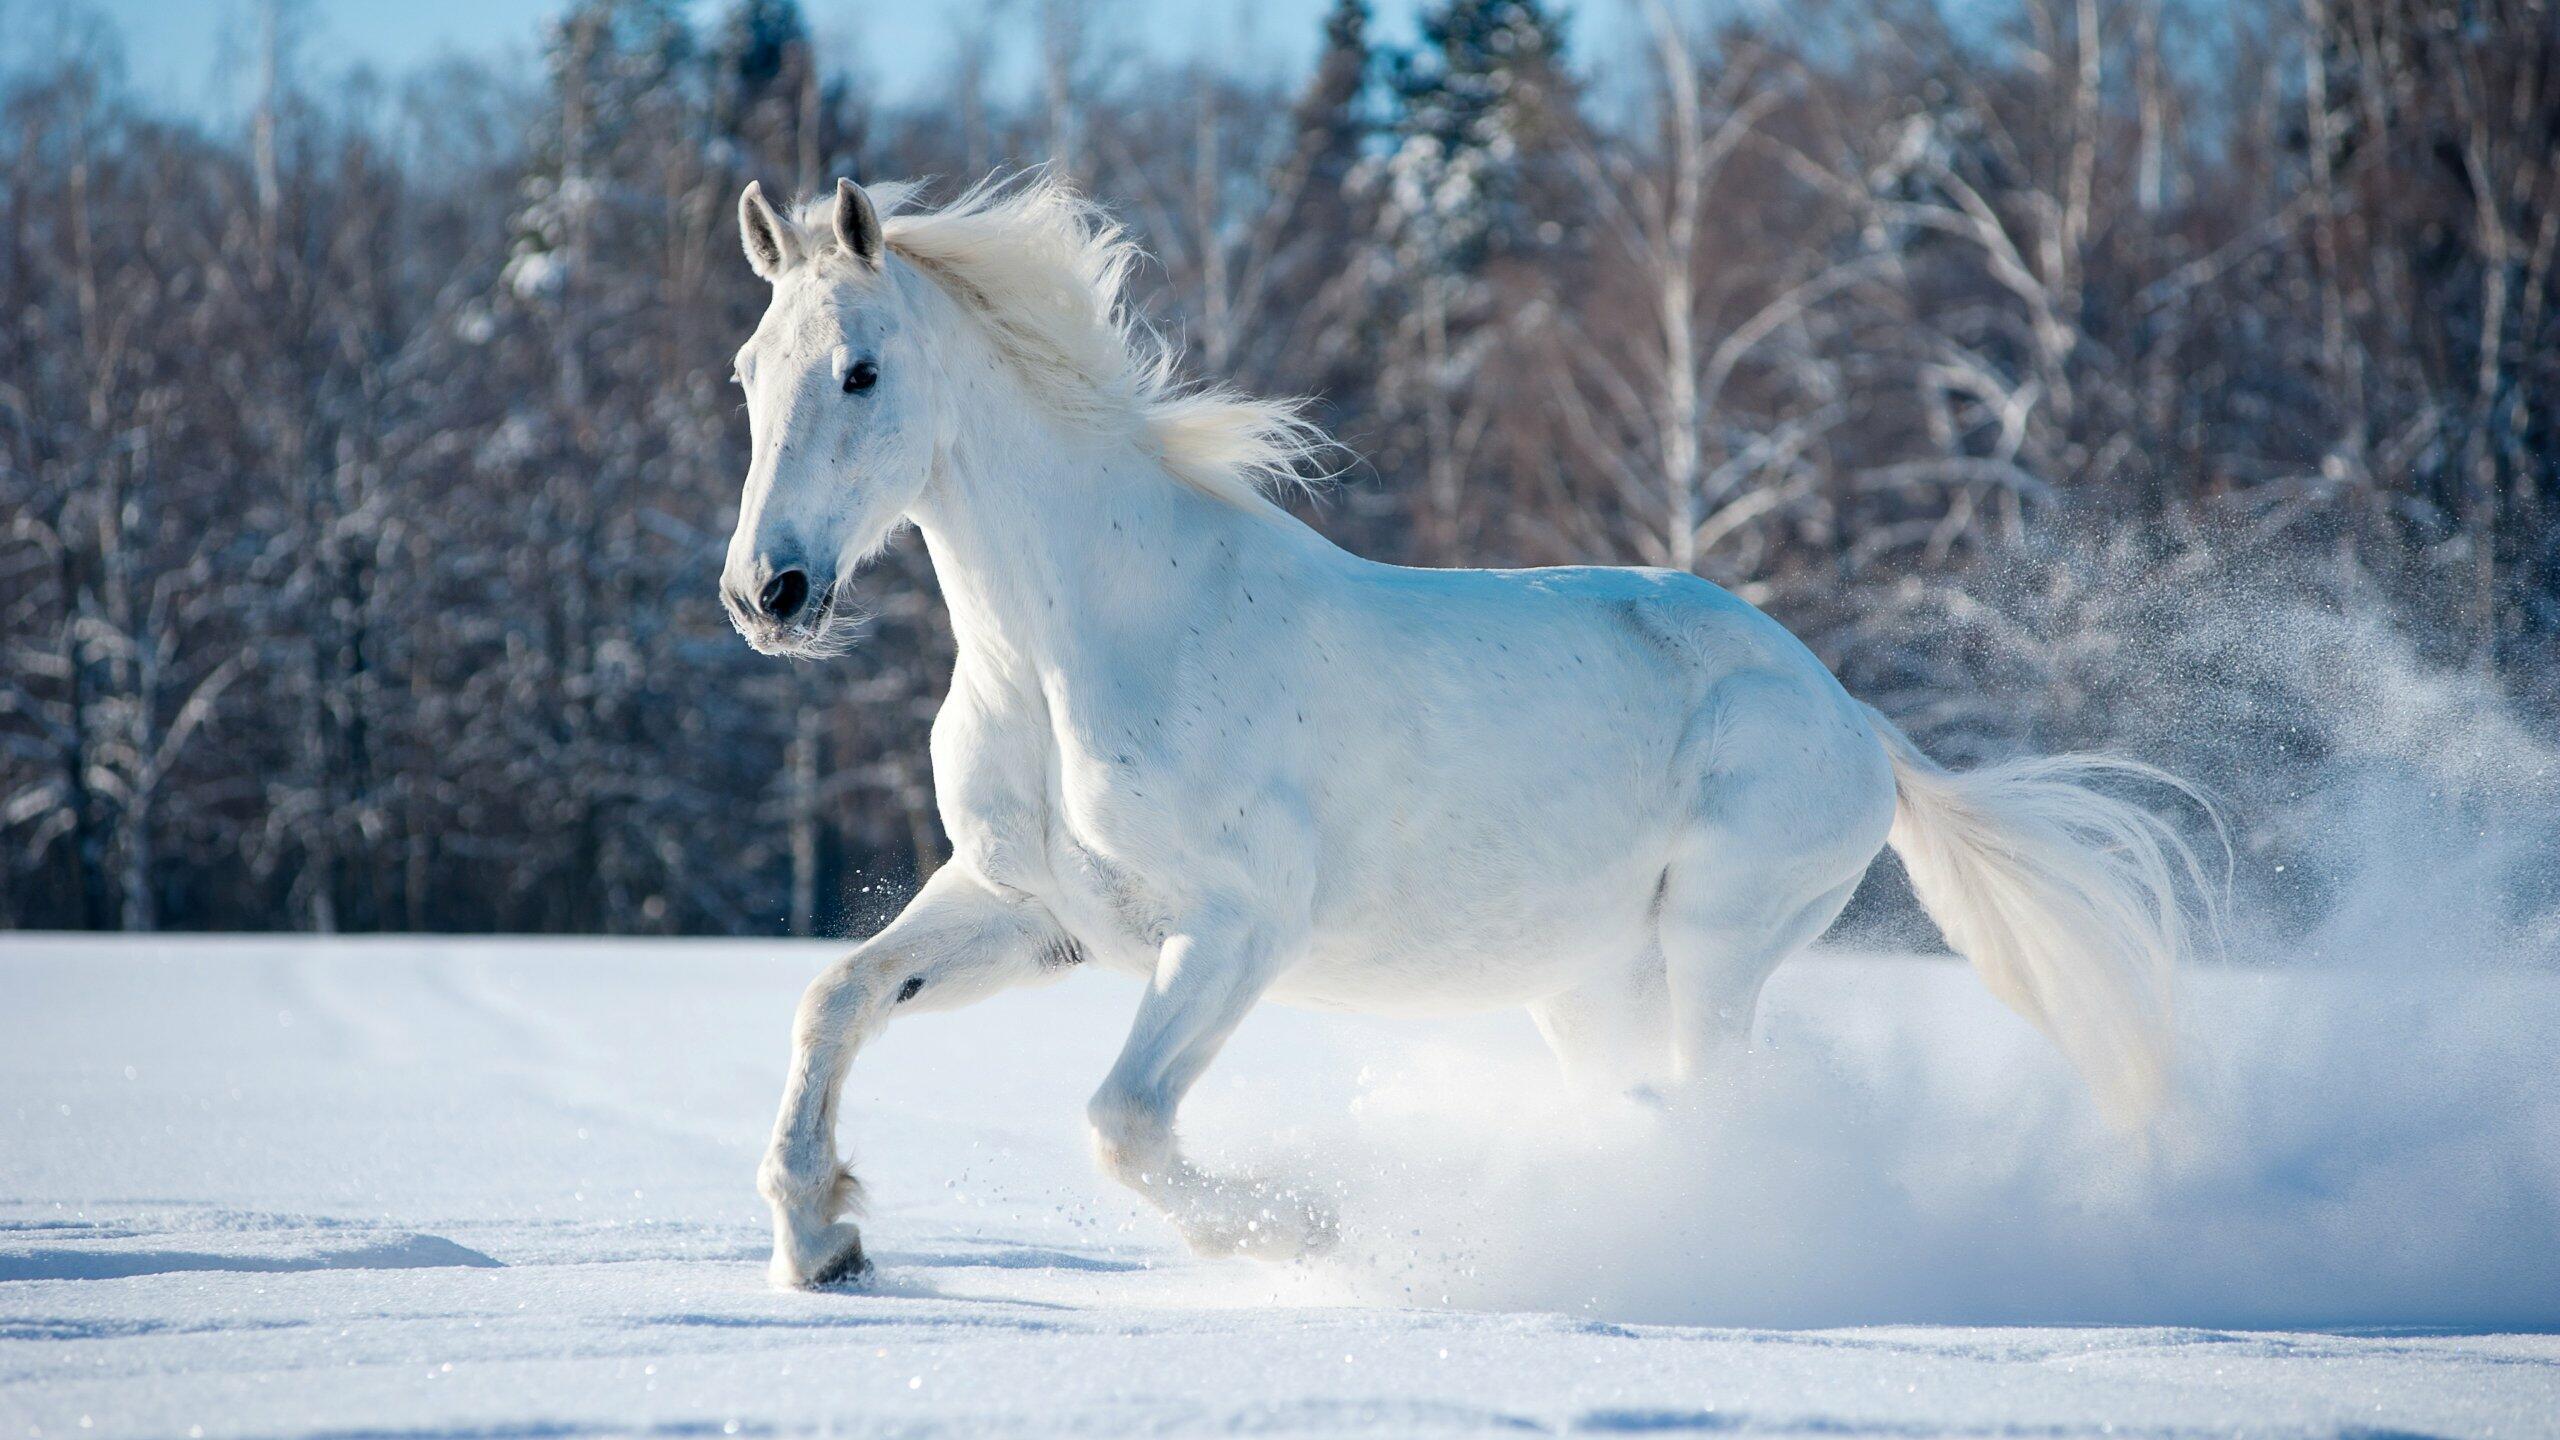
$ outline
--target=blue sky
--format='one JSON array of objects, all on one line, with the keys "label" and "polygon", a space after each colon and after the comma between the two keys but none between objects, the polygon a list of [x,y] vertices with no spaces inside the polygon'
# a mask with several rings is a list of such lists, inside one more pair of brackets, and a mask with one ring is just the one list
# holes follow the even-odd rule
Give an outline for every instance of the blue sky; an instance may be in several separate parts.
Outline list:
[{"label": "blue sky", "polygon": [[[544,21],[562,8],[565,0],[290,0],[303,16],[305,64],[324,73],[360,63],[394,73],[452,54],[530,57]],[[257,0],[72,0],[105,15],[122,33],[129,76],[138,88],[169,109],[218,114],[236,105],[253,70]],[[832,65],[848,64],[895,100],[917,99],[914,87],[939,69],[962,26],[992,21],[1001,33],[1029,34],[1036,0],[805,0],[803,7]],[[1158,56],[1221,55],[1240,63],[1302,69],[1311,61],[1327,0],[1101,0],[1112,30]],[[1387,39],[1408,39],[1419,0],[1374,0],[1377,31]],[[22,28],[29,0],[0,0]],[[715,0],[697,0],[695,10],[707,18],[725,8]],[[39,12],[62,0],[32,0]]]}]

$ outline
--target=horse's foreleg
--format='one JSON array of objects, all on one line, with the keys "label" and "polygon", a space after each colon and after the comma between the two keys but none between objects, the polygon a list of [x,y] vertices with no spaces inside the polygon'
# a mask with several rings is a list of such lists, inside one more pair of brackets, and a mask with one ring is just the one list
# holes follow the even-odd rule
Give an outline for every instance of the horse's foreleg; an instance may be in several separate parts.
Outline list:
[{"label": "horse's foreleg", "polygon": [[1321,1248],[1332,1239],[1332,1218],[1318,1206],[1269,1184],[1215,1177],[1184,1158],[1173,1129],[1180,1101],[1273,979],[1271,947],[1247,932],[1208,931],[1173,936],[1160,952],[1157,970],[1117,1061],[1088,1106],[1098,1160],[1107,1172],[1145,1197],[1173,1221],[1193,1248],[1203,1254],[1250,1253],[1284,1259]]},{"label": "horse's foreleg", "polygon": [[758,1189],[773,1207],[776,1241],[769,1274],[776,1284],[805,1287],[855,1275],[867,1268],[858,1230],[845,1216],[858,1202],[859,1188],[836,1152],[837,1105],[847,1067],[859,1046],[883,1026],[893,1009],[948,1009],[1041,976],[1052,957],[1073,954],[1072,946],[1040,907],[1000,893],[955,862],[938,871],[894,921],[818,977],[806,990],[795,1017],[792,1054],[779,1116],[758,1176]]}]

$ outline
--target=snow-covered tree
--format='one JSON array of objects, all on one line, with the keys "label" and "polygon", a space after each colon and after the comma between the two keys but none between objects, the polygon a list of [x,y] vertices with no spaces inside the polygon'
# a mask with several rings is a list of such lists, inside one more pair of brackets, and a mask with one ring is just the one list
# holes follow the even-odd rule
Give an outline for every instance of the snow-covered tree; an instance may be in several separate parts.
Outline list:
[{"label": "snow-covered tree", "polygon": [[1384,170],[1388,194],[1386,221],[1401,258],[1424,274],[1471,275],[1496,257],[1554,243],[1561,220],[1536,203],[1555,194],[1537,182],[1552,175],[1558,150],[1572,123],[1574,96],[1561,62],[1561,24],[1539,0],[1450,0],[1422,15],[1420,48],[1398,54],[1391,78],[1400,108]]},{"label": "snow-covered tree", "polygon": [[909,545],[860,582],[866,642],[829,667],[774,665],[736,643],[711,591],[746,456],[727,360],[766,296],[736,255],[735,196],[845,175],[968,178],[1060,154],[1162,263],[1141,268],[1142,308],[1205,375],[1314,399],[1360,460],[1308,513],[1364,553],[1435,563],[1664,562],[1701,571],[1768,606],[1942,754],[2108,742],[2151,683],[2129,662],[2190,589],[2290,576],[2325,604],[2384,606],[2422,651],[2560,714],[2560,179],[2553,29],[2542,1],[2268,0],[2229,8],[2150,0],[1860,0],[1791,13],[1670,0],[1582,0],[1634,63],[1578,95],[1553,1],[1433,0],[1415,53],[1378,64],[1364,0],[1332,0],[1314,67],[1292,74],[1215,53],[1173,62],[1126,34],[1145,9],[1095,0],[997,0],[897,99],[865,97],[807,46],[808,0],[580,0],[548,31],[539,83],[457,62],[388,86],[331,76],[295,47],[296,4],[260,4],[245,124],[175,116],[125,88],[95,26],[16,25],[0,59],[0,751],[0,924],[694,930],[844,929],[941,854],[923,742],[951,643],[928,572]]},{"label": "snow-covered tree", "polygon": [[1388,152],[1375,163],[1369,182],[1377,191],[1377,247],[1371,268],[1376,293],[1400,316],[1384,380],[1391,402],[1419,433],[1399,451],[1419,469],[1420,545],[1426,554],[1450,557],[1464,547],[1467,479],[1493,427],[1500,388],[1482,384],[1485,358],[1523,325],[1535,292],[1497,295],[1488,278],[1498,262],[1556,244],[1566,231],[1559,184],[1563,146],[1575,121],[1573,89],[1563,66],[1560,23],[1539,0],[1448,0],[1422,15],[1420,48],[1397,56],[1392,79],[1398,107]]}]

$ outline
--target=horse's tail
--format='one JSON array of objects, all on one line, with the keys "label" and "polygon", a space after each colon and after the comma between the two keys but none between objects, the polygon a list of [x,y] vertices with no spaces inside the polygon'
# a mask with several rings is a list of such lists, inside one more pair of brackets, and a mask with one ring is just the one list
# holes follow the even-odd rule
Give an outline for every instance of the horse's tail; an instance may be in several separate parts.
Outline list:
[{"label": "horse's tail", "polygon": [[2174,973],[2216,927],[2215,891],[2192,847],[2158,815],[2093,788],[2093,780],[2132,779],[2164,785],[2200,805],[2221,834],[2221,819],[2195,787],[2153,766],[2092,754],[2020,759],[1957,774],[1931,761],[1896,727],[1871,710],[1870,721],[1890,755],[1898,804],[1889,837],[1922,905],[1995,996],[2043,1030],[2083,1076],[2109,1120],[2123,1130],[2140,1129],[2156,1114],[2167,1093]]}]

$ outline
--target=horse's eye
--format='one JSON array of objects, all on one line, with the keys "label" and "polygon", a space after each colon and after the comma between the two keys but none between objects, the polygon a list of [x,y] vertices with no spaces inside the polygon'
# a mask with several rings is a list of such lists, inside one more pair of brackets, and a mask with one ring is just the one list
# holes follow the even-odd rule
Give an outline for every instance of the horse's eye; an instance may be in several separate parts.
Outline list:
[{"label": "horse's eye", "polygon": [[878,367],[873,361],[862,360],[854,363],[845,374],[844,389],[848,394],[868,390],[875,385],[878,378]]}]

